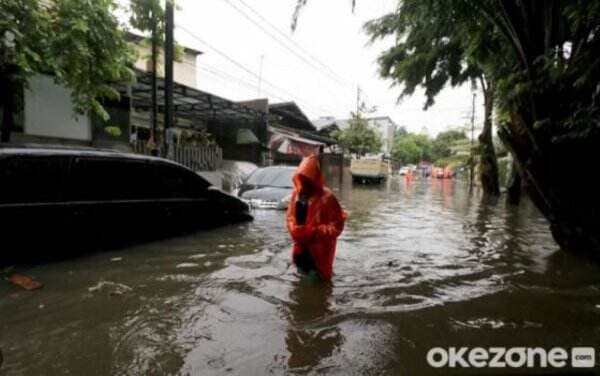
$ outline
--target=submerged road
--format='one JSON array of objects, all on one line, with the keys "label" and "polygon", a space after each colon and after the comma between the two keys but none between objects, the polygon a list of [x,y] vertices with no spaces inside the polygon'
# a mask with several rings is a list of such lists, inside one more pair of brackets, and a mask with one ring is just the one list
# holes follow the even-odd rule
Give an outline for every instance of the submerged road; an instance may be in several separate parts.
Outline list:
[{"label": "submerged road", "polygon": [[546,348],[582,345],[600,347],[600,265],[559,251],[548,230],[547,223],[528,201],[518,208],[507,207],[503,201],[483,203],[479,197],[470,196],[463,183],[450,181],[416,181],[409,185],[396,177],[381,187],[354,187],[337,192],[351,217],[339,241],[333,285],[326,285],[301,278],[289,264],[291,242],[285,229],[284,212],[256,210],[254,222],[52,264],[16,269],[43,282],[45,288],[30,292],[0,281],[0,346],[4,359],[0,375],[72,374],[77,375],[142,374],[244,375],[321,373],[330,374],[428,374],[436,371],[428,366],[424,356],[432,346],[540,346]]}]

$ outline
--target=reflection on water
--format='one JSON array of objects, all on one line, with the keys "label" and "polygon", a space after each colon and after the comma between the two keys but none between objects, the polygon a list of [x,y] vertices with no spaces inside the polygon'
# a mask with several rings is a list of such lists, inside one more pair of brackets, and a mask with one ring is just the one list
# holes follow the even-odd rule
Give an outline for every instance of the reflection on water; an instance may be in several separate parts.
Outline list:
[{"label": "reflection on water", "polygon": [[289,322],[286,338],[286,345],[289,356],[287,362],[288,368],[292,371],[309,371],[313,369],[317,369],[323,360],[331,357],[335,350],[342,343],[342,336],[339,329],[335,326],[321,328],[317,324],[333,312],[329,300],[332,290],[331,285],[314,282],[304,278],[294,284],[290,293],[290,303],[287,307],[286,315]]},{"label": "reflection on water", "polygon": [[351,217],[339,242],[333,284],[322,284],[300,276],[290,264],[291,243],[285,228],[283,212],[257,211],[254,222],[44,266],[17,268],[45,283],[44,289],[28,293],[0,282],[0,348],[5,358],[0,373],[15,375],[46,374],[185,374],[217,375],[310,374],[433,374],[425,361],[426,351],[433,346],[600,346],[600,266],[558,251],[543,219],[527,201],[520,207],[506,206],[503,200],[482,201],[477,194],[469,195],[464,183],[445,180],[417,180],[391,179],[380,187],[345,187],[337,192]]}]

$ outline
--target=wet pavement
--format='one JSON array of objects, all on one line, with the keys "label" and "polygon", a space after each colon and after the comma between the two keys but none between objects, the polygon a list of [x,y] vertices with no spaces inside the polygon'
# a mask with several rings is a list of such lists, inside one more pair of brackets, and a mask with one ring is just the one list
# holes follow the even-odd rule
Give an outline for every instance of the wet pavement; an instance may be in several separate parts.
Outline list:
[{"label": "wet pavement", "polygon": [[[4,360],[0,375],[35,375],[58,374],[89,375],[130,374],[256,375],[273,374],[428,374],[437,372],[427,365],[425,354],[433,346],[513,346],[570,347],[579,345],[600,347],[600,265],[557,250],[543,218],[528,201],[518,208],[505,206],[504,201],[484,201],[476,194],[470,195],[462,181],[418,181],[408,184],[396,177],[380,187],[349,186],[337,191],[350,218],[339,241],[333,284],[322,284],[300,276],[289,263],[291,244],[281,211],[255,211],[255,221],[63,262],[15,269],[44,283],[44,288],[30,292],[0,281],[0,347]],[[499,374],[498,370],[477,370],[470,374]]]}]

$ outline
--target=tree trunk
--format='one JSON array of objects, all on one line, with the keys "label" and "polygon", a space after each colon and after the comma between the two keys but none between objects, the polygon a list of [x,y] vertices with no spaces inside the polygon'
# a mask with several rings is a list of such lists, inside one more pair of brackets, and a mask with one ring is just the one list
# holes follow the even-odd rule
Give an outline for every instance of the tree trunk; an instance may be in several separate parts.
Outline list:
[{"label": "tree trunk", "polygon": [[0,88],[1,105],[3,109],[1,132],[0,142],[5,143],[9,142],[12,129],[14,128],[14,84],[10,76],[0,76]]},{"label": "tree trunk", "polygon": [[513,161],[511,167],[510,176],[507,189],[507,202],[512,205],[518,205],[520,202],[522,190],[522,181],[520,175],[520,173],[517,168],[517,164]]},{"label": "tree trunk", "polygon": [[496,155],[493,143],[492,130],[493,93],[491,88],[483,86],[484,96],[484,103],[485,111],[484,126],[482,131],[478,138],[480,147],[480,178],[484,194],[490,196],[497,196],[500,194],[498,178],[498,167]]},{"label": "tree trunk", "polygon": [[593,176],[598,158],[598,148],[600,137],[592,135],[584,139],[559,142],[553,142],[551,137],[543,133],[545,128],[554,126],[546,123],[543,127],[533,127],[520,113],[512,111],[510,124],[499,129],[499,134],[511,152],[521,174],[524,189],[549,222],[552,235],[562,249],[573,252],[600,255],[600,233],[599,229],[600,217],[600,196]]}]

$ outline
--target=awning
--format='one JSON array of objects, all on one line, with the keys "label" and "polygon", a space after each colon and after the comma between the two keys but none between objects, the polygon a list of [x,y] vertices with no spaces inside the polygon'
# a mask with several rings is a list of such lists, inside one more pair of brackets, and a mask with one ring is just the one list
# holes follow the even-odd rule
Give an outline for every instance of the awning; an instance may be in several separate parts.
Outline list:
[{"label": "awning", "polygon": [[[177,83],[173,83],[173,99],[175,116],[190,119],[197,119],[206,121],[215,120],[220,120],[236,122],[265,122],[267,114],[244,105]],[[123,96],[131,97],[133,107],[145,111],[150,111],[152,102],[151,74],[140,70],[136,70],[136,81],[130,85],[125,83],[116,86]],[[158,76],[157,83],[158,111],[164,113],[164,79]]]},{"label": "awning", "polygon": [[324,143],[300,137],[297,135],[284,132],[279,132],[269,126],[269,130],[271,134],[269,141],[269,149],[276,152],[284,154],[296,155],[304,157],[315,154],[318,154],[321,147],[326,145]]}]

